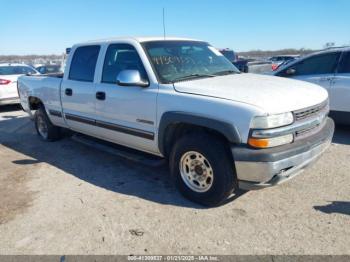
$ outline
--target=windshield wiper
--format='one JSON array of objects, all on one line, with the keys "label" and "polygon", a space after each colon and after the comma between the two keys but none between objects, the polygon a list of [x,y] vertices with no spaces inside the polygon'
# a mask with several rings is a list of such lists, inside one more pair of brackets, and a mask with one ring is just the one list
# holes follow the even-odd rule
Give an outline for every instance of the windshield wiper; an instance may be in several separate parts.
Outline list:
[{"label": "windshield wiper", "polygon": [[172,83],[183,80],[187,80],[192,79],[204,77],[215,77],[218,75],[208,74],[192,74],[188,75],[176,78],[171,81]]},{"label": "windshield wiper", "polygon": [[234,70],[224,70],[226,71],[222,71],[215,73],[216,76],[221,75],[219,76],[223,75],[234,74],[239,74],[241,73]]}]

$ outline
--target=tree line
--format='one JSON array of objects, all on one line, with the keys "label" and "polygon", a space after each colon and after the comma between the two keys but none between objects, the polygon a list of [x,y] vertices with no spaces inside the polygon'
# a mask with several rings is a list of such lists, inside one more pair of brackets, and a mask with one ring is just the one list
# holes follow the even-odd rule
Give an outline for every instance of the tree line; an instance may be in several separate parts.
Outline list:
[{"label": "tree line", "polygon": [[254,50],[243,52],[238,52],[239,57],[240,56],[247,57],[268,57],[282,55],[306,55],[316,51],[318,50],[307,49],[301,48],[303,49],[294,49],[290,48],[288,49],[284,49],[271,51],[267,50]]},{"label": "tree line", "polygon": [[[288,48],[290,49],[273,50],[275,51],[267,50],[254,50],[243,52],[238,52],[236,53],[240,56],[247,57],[269,57],[279,55],[305,55],[316,51],[318,50],[307,49],[301,48],[303,49],[296,49]],[[62,58],[62,55],[54,55],[56,54],[48,55],[36,55],[32,54],[34,55],[0,55],[0,61],[6,62],[19,61],[33,61],[37,59],[50,60],[58,60]]]},{"label": "tree line", "polygon": [[0,55],[0,61],[5,61],[9,62],[16,61],[32,61],[36,59],[53,60],[61,59],[62,57],[62,55],[57,55],[51,54],[53,55]]}]

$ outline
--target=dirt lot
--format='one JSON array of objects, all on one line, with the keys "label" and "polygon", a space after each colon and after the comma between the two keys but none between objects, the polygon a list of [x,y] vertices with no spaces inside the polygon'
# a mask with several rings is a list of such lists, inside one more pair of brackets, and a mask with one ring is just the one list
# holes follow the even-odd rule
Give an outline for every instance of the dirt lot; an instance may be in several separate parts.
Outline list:
[{"label": "dirt lot", "polygon": [[208,254],[350,254],[350,129],[337,127],[333,145],[314,166],[290,182],[273,188],[239,194],[225,205],[217,208],[205,209],[182,198],[171,184],[166,167],[151,168],[82,144],[68,137],[58,142],[50,143],[41,142],[35,133],[32,122],[16,107],[5,107],[0,109],[0,254]]}]

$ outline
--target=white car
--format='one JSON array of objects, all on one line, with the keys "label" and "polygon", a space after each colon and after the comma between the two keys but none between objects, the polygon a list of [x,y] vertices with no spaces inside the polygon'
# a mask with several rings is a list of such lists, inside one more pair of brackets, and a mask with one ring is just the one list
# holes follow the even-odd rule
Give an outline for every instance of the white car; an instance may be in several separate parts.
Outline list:
[{"label": "white car", "polygon": [[29,74],[39,74],[38,71],[27,65],[22,64],[6,63],[2,63],[0,66],[0,105],[13,104],[20,103],[17,88],[17,80],[19,76]]},{"label": "white car", "polygon": [[287,65],[277,70],[273,75],[284,77],[301,80],[317,84],[325,88],[329,92],[330,106],[330,115],[338,124],[350,124],[350,47],[345,47],[341,48],[332,48],[309,55]]},{"label": "white car", "polygon": [[268,76],[241,73],[216,49],[205,41],[161,37],[157,38],[119,38],[76,44],[69,55],[64,74],[19,77],[18,88],[23,109],[31,115],[33,109],[37,132],[43,140],[52,141],[60,139],[62,127],[168,159],[172,176],[180,192],[193,201],[205,205],[216,205],[222,203],[237,188],[259,188],[276,185],[288,180],[298,174],[326,150],[332,139],[335,124],[328,117],[328,94],[323,88],[309,83]]}]

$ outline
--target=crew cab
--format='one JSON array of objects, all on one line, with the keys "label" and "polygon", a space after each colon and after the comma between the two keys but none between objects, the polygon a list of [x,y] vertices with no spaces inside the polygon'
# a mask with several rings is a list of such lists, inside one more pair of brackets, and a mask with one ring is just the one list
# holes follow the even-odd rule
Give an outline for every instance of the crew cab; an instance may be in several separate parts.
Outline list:
[{"label": "crew cab", "polygon": [[301,80],[313,83],[321,86],[327,90],[329,94],[330,104],[330,116],[334,119],[336,123],[350,125],[350,47],[342,47],[340,48],[331,48],[311,54],[300,59],[285,66],[283,66],[273,74],[277,76]]},{"label": "crew cab", "polygon": [[179,38],[131,38],[115,38],[78,44],[73,46],[67,60],[64,74],[44,76],[23,76],[19,78],[18,87],[22,108],[33,117],[37,132],[42,139],[52,141],[59,139],[64,128],[139,150],[168,159],[170,171],[177,187],[182,194],[191,200],[204,205],[213,206],[221,204],[238,188],[253,189],[277,185],[297,175],[324,152],[331,142],[335,124],[327,116],[329,109],[327,92],[319,86],[304,82],[262,75],[242,74],[214,47],[203,41]]}]

